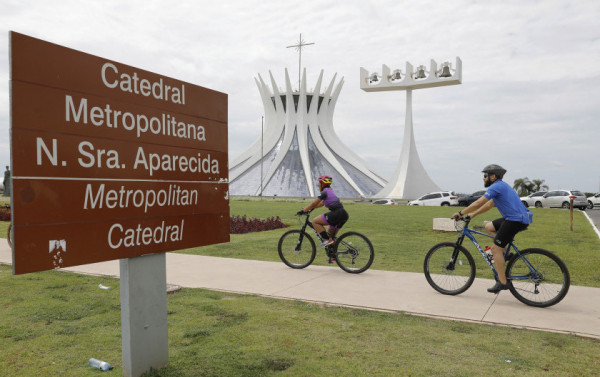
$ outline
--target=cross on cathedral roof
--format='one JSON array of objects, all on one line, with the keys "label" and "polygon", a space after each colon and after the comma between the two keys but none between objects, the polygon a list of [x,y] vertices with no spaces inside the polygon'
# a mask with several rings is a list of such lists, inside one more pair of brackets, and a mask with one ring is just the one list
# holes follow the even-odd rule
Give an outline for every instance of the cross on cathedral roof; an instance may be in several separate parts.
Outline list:
[{"label": "cross on cathedral roof", "polygon": [[301,58],[302,48],[306,46],[316,44],[314,43],[304,43],[306,42],[302,39],[302,35],[300,32],[300,38],[299,36],[298,44],[285,47],[288,48],[295,48],[299,53],[299,72],[298,77],[299,75],[298,83],[299,81],[298,90],[300,90],[301,72]]}]

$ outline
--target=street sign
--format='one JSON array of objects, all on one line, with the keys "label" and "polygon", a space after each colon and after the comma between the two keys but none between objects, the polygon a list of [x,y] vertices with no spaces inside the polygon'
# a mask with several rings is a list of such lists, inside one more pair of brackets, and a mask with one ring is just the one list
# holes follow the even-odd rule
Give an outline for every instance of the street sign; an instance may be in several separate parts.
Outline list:
[{"label": "street sign", "polygon": [[23,35],[10,32],[11,94],[11,156],[13,191],[12,205],[13,239],[13,273],[19,274],[169,251],[229,241],[228,157],[227,150],[227,95],[222,93]]}]

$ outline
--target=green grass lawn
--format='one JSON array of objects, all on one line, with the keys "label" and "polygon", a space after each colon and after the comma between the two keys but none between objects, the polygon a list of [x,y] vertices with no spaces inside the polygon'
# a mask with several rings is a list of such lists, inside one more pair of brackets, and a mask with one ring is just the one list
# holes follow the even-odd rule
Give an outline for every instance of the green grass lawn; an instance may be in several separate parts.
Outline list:
[{"label": "green grass lawn", "polygon": [[[597,356],[600,352],[600,340],[535,331],[431,319],[402,314],[327,307],[300,302],[185,288],[179,292],[168,296],[169,349],[170,361],[167,367],[149,375],[166,377],[205,376],[599,376]],[[10,266],[0,266],[0,376],[95,376],[104,373],[87,366],[87,360],[92,357],[108,361],[116,368],[105,375],[122,376],[121,352],[119,280],[52,271],[13,276]],[[449,217],[457,208],[382,206],[347,202],[351,218],[344,230],[354,230],[366,234],[374,244],[376,256],[372,269],[421,272],[424,254],[436,243],[455,239],[457,234],[432,231],[432,218]],[[568,265],[573,284],[600,287],[600,241],[583,215],[576,210],[574,232],[569,232],[569,211],[534,209],[534,225],[516,237],[520,248],[540,247],[555,251]],[[261,260],[279,261],[276,248],[277,240],[288,228],[245,235],[232,235],[230,243],[180,251],[186,253]],[[231,200],[231,214],[262,218],[278,216],[293,227],[298,227],[294,212],[310,202],[260,201]],[[478,276],[491,278],[491,272],[481,262],[478,266]],[[474,226],[498,216],[497,211],[475,219]],[[5,236],[7,223],[1,222],[0,233]],[[99,284],[113,288],[101,290]]]}]

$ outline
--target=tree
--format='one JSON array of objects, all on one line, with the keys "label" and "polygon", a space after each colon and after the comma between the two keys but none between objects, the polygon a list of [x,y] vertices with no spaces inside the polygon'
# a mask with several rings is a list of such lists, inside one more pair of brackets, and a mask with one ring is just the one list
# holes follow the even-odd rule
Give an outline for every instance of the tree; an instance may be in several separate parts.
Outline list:
[{"label": "tree", "polygon": [[524,196],[528,195],[532,192],[534,188],[534,184],[526,177],[522,178],[519,178],[514,181],[513,187],[517,192],[520,196]]},{"label": "tree", "polygon": [[533,191],[545,191],[549,190],[549,186],[545,184],[544,185],[545,180],[535,179],[533,180],[532,181],[533,187]]}]

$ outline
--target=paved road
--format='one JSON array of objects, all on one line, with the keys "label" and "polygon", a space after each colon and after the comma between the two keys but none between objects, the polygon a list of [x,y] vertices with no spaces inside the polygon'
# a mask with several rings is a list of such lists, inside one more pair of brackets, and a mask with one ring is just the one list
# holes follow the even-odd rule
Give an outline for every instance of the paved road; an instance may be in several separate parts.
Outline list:
[{"label": "paved road", "polygon": [[586,210],[585,212],[591,220],[594,225],[596,226],[596,229],[600,229],[600,207],[594,207],[596,208],[589,210],[591,209]]}]

